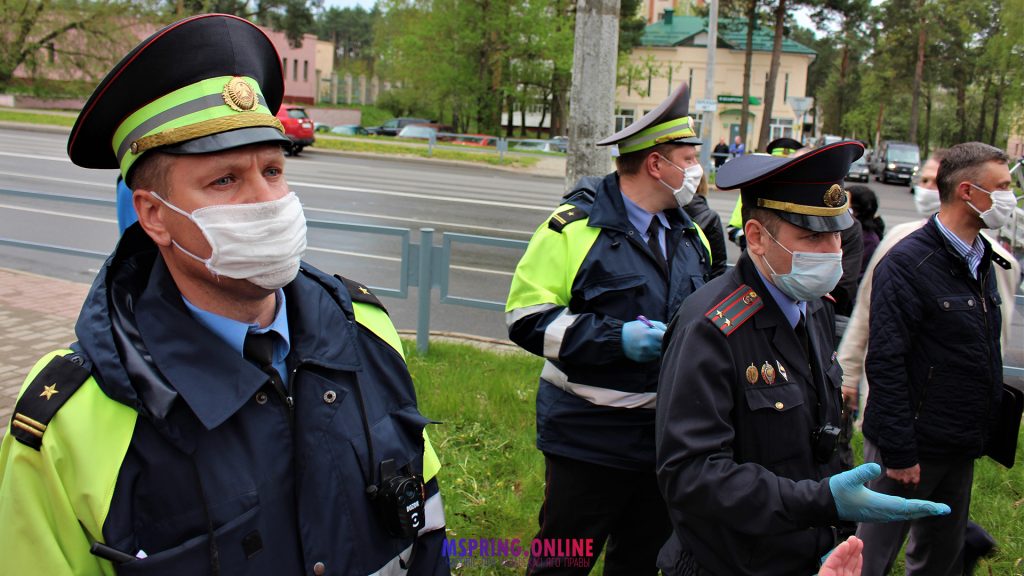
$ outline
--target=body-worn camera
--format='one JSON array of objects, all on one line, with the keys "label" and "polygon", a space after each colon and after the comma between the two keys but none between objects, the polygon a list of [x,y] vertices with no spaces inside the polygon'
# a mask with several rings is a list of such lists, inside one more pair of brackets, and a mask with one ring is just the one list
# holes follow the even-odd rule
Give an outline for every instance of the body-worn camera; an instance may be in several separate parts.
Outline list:
[{"label": "body-worn camera", "polygon": [[820,464],[824,464],[830,461],[837,448],[840,434],[840,428],[831,424],[826,424],[811,433],[811,437],[812,445],[815,461]]},{"label": "body-worn camera", "polygon": [[414,538],[425,525],[425,489],[422,477],[407,473],[400,473],[392,458],[380,463],[381,481],[378,486],[370,486],[367,491],[376,508],[378,516],[390,534],[397,537]]}]

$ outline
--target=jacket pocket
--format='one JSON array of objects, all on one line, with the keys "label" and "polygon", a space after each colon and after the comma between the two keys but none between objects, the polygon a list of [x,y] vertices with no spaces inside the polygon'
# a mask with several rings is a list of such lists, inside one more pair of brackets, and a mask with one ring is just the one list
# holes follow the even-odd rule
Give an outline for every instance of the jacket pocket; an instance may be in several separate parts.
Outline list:
[{"label": "jacket pocket", "polygon": [[647,280],[643,275],[635,274],[626,274],[628,275],[609,276],[605,276],[588,281],[582,288],[582,293],[585,300],[589,302],[603,297],[611,293],[635,290],[645,285]]},{"label": "jacket pocket", "polygon": [[969,294],[957,294],[937,297],[937,303],[940,310],[946,312],[971,311],[981,307],[976,296]]},{"label": "jacket pocket", "polygon": [[394,411],[386,415],[371,426],[370,431],[373,449],[373,462],[370,461],[369,444],[364,434],[349,440],[362,469],[367,486],[373,478],[380,483],[380,463],[387,460],[393,460],[397,471],[407,467],[410,474],[422,475],[422,458],[424,447],[423,430],[430,421],[419,413],[415,407],[406,407]]},{"label": "jacket pocket", "polygon": [[[147,557],[116,566],[116,573],[122,576],[178,576],[188,574],[207,574],[210,569],[210,543],[208,534],[203,534],[192,538],[173,548],[152,554]],[[214,535],[222,574],[247,574],[251,569],[249,555],[258,563],[258,551],[247,554],[244,542],[253,534],[258,534],[260,506],[255,503],[252,508],[226,523],[214,531]]]},{"label": "jacket pocket", "polygon": [[798,383],[780,385],[749,387],[745,389],[745,400],[750,413],[747,417],[750,425],[743,428],[750,431],[737,441],[755,447],[750,459],[760,462],[766,466],[800,457],[808,451],[809,439],[805,434],[806,426],[803,422],[805,410],[799,409],[806,401]]}]

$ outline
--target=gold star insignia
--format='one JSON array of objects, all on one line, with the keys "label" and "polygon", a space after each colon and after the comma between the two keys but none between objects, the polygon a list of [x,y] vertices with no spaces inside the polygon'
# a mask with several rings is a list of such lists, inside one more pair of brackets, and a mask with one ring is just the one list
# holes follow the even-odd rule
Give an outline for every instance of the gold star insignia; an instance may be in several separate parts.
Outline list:
[{"label": "gold star insignia", "polygon": [[574,215],[574,211],[570,210],[571,211],[567,211],[566,214],[568,216],[572,216]]},{"label": "gold star insignia", "polygon": [[360,286],[359,289],[361,293],[366,294],[370,294],[369,290],[362,286]]},{"label": "gold star insignia", "polygon": [[39,396],[44,397],[48,400],[55,394],[60,393],[56,388],[56,384],[53,384],[49,386],[44,386],[43,392]]},{"label": "gold star insignia", "polygon": [[725,325],[727,327],[731,325],[731,320],[727,318],[724,323],[724,327]]},{"label": "gold star insignia", "polygon": [[716,313],[714,317],[715,319],[719,318],[723,316],[723,312],[720,310],[716,310]]}]

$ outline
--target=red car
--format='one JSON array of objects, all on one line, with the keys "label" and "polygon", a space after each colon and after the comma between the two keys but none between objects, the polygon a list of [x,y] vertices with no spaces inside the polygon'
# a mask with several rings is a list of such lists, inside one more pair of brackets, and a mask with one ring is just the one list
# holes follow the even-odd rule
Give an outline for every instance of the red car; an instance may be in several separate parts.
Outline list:
[{"label": "red car", "polygon": [[291,146],[285,151],[289,155],[298,155],[305,146],[313,145],[315,140],[314,133],[314,123],[309,117],[303,107],[291,105],[283,105],[278,110],[277,117],[285,128],[285,134],[291,142]]}]

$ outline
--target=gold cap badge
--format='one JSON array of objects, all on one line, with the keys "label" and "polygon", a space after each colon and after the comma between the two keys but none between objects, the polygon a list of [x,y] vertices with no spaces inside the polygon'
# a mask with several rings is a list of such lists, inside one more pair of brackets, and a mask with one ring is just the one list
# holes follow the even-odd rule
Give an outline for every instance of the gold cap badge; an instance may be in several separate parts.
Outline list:
[{"label": "gold cap badge", "polygon": [[825,194],[823,199],[826,206],[834,208],[842,206],[846,200],[846,192],[837,184],[833,184]]},{"label": "gold cap badge", "polygon": [[243,79],[239,77],[233,77],[225,86],[222,93],[223,98],[226,104],[235,111],[242,112],[255,110],[259,104],[257,96],[253,88]]}]

